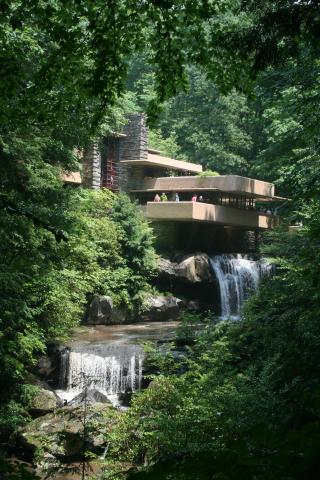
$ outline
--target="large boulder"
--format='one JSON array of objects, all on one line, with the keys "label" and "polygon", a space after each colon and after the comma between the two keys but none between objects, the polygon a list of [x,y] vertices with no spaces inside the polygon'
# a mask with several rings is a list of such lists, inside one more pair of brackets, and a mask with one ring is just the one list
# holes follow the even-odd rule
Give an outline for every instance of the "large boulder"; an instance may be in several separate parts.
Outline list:
[{"label": "large boulder", "polygon": [[111,403],[107,396],[102,393],[98,390],[94,389],[90,389],[86,391],[88,392],[82,392],[71,400],[72,401],[68,402],[68,406],[80,406],[85,404],[89,405],[97,403],[109,403],[111,406]]},{"label": "large boulder", "polygon": [[161,257],[158,264],[160,277],[187,283],[196,283],[205,282],[207,283],[212,281],[212,274],[208,255],[203,253],[198,253],[175,258],[173,261]]},{"label": "large boulder", "polygon": [[47,354],[39,357],[36,364],[31,368],[31,372],[27,380],[30,384],[38,386],[51,391],[55,389],[61,388],[61,369],[62,359],[68,357],[69,348],[64,344],[57,341],[47,343]]},{"label": "large boulder", "polygon": [[111,320],[113,308],[113,303],[111,297],[107,296],[98,295],[93,298],[89,308],[87,319],[87,323],[91,325],[107,325],[111,323]]},{"label": "large boulder", "polygon": [[35,394],[32,398],[28,409],[31,415],[35,417],[44,415],[48,413],[52,412],[56,409],[63,406],[62,400],[49,388],[44,388],[41,386],[37,386]]},{"label": "large boulder", "polygon": [[175,277],[176,273],[175,268],[176,270],[177,263],[172,261],[169,259],[161,257],[159,257],[158,260],[158,269],[161,276],[163,276],[173,278]]},{"label": "large boulder", "polygon": [[162,295],[155,296],[149,296],[146,301],[146,306],[142,316],[142,321],[162,321],[177,320],[180,316],[183,309],[185,305],[182,299],[180,299],[171,295],[166,296]]},{"label": "large boulder", "polygon": [[41,355],[38,359],[38,360],[33,370],[39,377],[46,378],[50,377],[50,375],[54,372],[55,368],[55,366],[53,360],[49,356],[45,355]]},{"label": "large boulder", "polygon": [[85,440],[86,450],[98,453],[101,451],[106,441],[105,435],[110,428],[114,421],[115,412],[110,406],[104,403],[96,403],[87,406],[85,416],[83,407],[76,407],[68,406],[47,414],[32,421],[23,428],[19,434],[19,442],[25,451],[30,453],[34,458],[35,464],[40,465],[43,460],[49,456],[50,458],[63,460],[72,459],[80,459],[83,452],[84,442],[84,417],[86,421],[86,431]]},{"label": "large boulder", "polygon": [[111,318],[109,322],[109,324],[115,325],[119,325],[123,324],[128,323],[134,320],[133,316],[132,315],[125,306],[120,306],[118,307],[114,307],[112,311]]},{"label": "large boulder", "polygon": [[89,325],[119,325],[131,322],[135,319],[126,306],[113,306],[113,302],[111,297],[106,296],[96,295],[93,299],[91,303],[88,308],[87,314],[85,318],[85,323]]}]

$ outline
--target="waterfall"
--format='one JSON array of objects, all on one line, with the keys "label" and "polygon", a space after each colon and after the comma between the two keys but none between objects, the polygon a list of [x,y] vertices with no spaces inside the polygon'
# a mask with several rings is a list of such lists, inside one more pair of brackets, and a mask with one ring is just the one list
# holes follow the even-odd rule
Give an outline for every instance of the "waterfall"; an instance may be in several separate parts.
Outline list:
[{"label": "waterfall", "polygon": [[[97,390],[107,396],[111,401],[115,400],[119,393],[133,392],[141,388],[142,378],[143,353],[141,348],[136,345],[88,345],[84,344],[77,348],[71,350],[68,355],[61,356],[61,371],[65,372],[65,378],[61,374],[60,383],[60,390],[57,391],[60,397],[68,401],[68,402],[85,390],[85,388]],[[66,360],[69,362],[66,367]]]},{"label": "waterfall", "polygon": [[272,270],[272,266],[262,260],[253,260],[246,256],[239,255],[217,255],[210,257],[210,263],[213,271],[218,282],[220,291],[221,313],[221,318],[225,319],[229,318],[234,319],[239,319],[244,302],[248,297],[252,291],[257,291],[259,280],[262,276],[269,275]]},{"label": "waterfall", "polygon": [[68,348],[66,348],[60,352],[60,362],[59,381],[59,388],[65,388],[68,374],[70,352]]}]

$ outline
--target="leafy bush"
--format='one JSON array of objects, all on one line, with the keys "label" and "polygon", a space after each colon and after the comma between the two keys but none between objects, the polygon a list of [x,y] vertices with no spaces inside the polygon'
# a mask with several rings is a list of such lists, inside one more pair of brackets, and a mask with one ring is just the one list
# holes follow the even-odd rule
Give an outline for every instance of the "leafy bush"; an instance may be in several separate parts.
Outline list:
[{"label": "leafy bush", "polygon": [[7,388],[0,391],[1,410],[0,415],[0,426],[5,434],[23,421],[24,388],[23,381],[26,371],[36,360],[37,354],[45,350],[46,343],[49,339],[66,336],[82,320],[86,303],[95,293],[111,295],[116,305],[125,305],[133,310],[139,310],[145,290],[149,289],[148,282],[155,266],[155,258],[151,230],[136,206],[125,196],[117,197],[108,190],[95,191],[82,189],[65,191],[60,182],[57,187],[61,193],[60,202],[52,206],[52,210],[61,208],[60,221],[64,228],[64,240],[56,241],[54,233],[21,214],[13,214],[2,210],[0,216],[0,228],[2,239],[0,246],[1,269],[0,274],[0,323],[1,333],[0,354],[1,358],[0,383]]},{"label": "leafy bush", "polygon": [[218,172],[210,170],[206,170],[201,172],[197,175],[201,177],[219,176],[220,174]]},{"label": "leafy bush", "polygon": [[156,272],[156,256],[153,245],[153,233],[143,214],[135,204],[131,202],[128,196],[124,194],[120,194],[116,198],[113,204],[110,217],[117,225],[122,233],[119,240],[120,251],[125,265],[128,270],[128,275],[126,281],[126,287],[131,300],[135,305],[140,307],[146,291],[150,289],[148,282]]}]

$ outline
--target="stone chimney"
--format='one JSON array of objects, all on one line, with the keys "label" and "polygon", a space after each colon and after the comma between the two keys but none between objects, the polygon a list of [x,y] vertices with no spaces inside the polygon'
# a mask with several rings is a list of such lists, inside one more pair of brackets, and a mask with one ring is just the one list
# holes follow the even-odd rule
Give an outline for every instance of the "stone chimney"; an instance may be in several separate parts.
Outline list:
[{"label": "stone chimney", "polygon": [[[131,166],[117,163],[122,160],[146,160],[148,156],[147,128],[146,123],[146,114],[133,113],[126,115],[128,122],[124,127],[122,132],[125,136],[120,138],[119,155],[118,160],[114,159],[118,165],[117,170],[119,178],[119,189],[126,192],[128,188],[128,179],[130,176],[130,187],[135,184],[135,179],[141,179],[143,170],[143,166]],[[101,147],[100,142],[97,141],[85,150],[83,155],[82,182],[84,187],[96,189],[100,189],[102,185],[102,170]]]},{"label": "stone chimney", "polygon": [[[148,130],[146,124],[146,115],[139,113],[134,113],[126,115],[128,121],[124,127],[122,132],[127,136],[120,140],[120,160],[146,160],[148,157],[148,139],[147,141]],[[120,189],[126,191],[128,187],[134,187],[134,181],[135,177],[141,179],[142,175],[143,166],[130,166],[121,164],[120,183]],[[130,176],[130,185],[128,185],[128,179]]]},{"label": "stone chimney", "polygon": [[100,152],[99,143],[95,142],[87,148],[84,152],[83,156],[82,177],[82,182],[84,187],[96,189],[101,189],[101,156]]}]

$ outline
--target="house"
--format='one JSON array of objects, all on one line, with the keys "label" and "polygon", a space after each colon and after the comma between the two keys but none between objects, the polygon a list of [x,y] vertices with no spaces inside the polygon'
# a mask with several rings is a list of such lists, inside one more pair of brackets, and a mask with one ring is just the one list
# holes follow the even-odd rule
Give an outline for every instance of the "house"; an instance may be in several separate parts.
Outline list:
[{"label": "house", "polygon": [[[64,177],[65,182],[80,184],[89,188],[107,188],[115,192],[126,192],[139,203],[146,217],[153,222],[156,230],[162,223],[161,231],[168,244],[174,244],[180,248],[187,248],[189,243],[198,248],[210,248],[211,243],[226,245],[235,233],[238,237],[243,237],[245,232],[255,232],[271,228],[278,223],[278,217],[271,213],[271,209],[262,209],[263,202],[271,202],[284,200],[275,195],[275,189],[272,183],[235,175],[203,176],[201,165],[191,163],[162,156],[160,151],[148,148],[146,117],[142,114],[130,114],[122,133],[104,138],[98,143],[94,144],[83,154],[81,179],[79,172],[74,172]],[[155,194],[166,194],[168,201],[154,202]],[[235,248],[235,243],[233,239],[230,244]],[[198,201],[190,200],[196,196]]]}]

